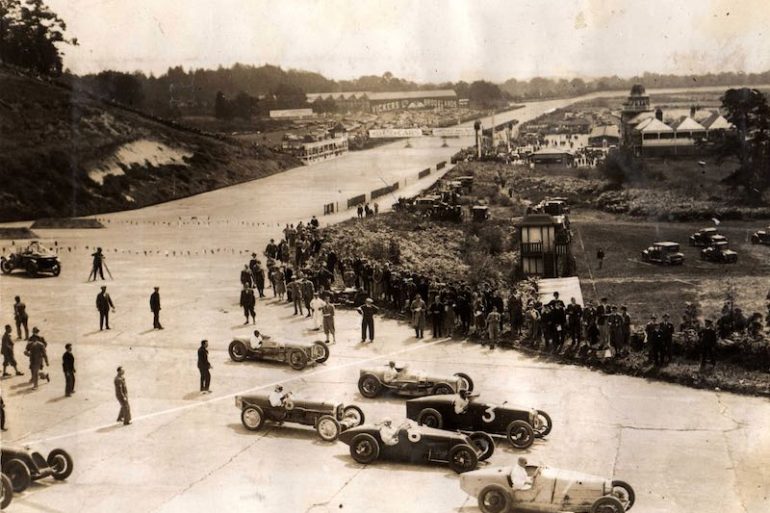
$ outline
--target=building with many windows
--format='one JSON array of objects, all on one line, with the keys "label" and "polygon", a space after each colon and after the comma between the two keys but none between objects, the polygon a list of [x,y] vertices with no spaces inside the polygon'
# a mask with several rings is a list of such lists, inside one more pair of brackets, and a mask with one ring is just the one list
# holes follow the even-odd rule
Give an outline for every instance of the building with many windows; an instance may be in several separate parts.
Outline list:
[{"label": "building with many windows", "polygon": [[459,102],[454,90],[449,89],[445,90],[428,90],[389,92],[345,92],[313,93],[307,94],[307,100],[309,104],[324,101],[333,101],[339,111],[381,112],[412,109],[432,109],[441,110],[458,108]]}]

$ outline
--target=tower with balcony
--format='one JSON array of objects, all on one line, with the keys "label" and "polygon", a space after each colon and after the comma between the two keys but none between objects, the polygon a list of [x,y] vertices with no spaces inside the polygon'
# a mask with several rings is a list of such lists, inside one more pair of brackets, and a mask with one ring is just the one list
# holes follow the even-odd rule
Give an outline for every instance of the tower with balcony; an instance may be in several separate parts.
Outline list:
[{"label": "tower with balcony", "polygon": [[574,260],[571,250],[571,233],[566,215],[555,216],[543,213],[527,214],[518,225],[520,248],[520,272],[523,277],[556,278],[574,275],[575,268]]}]

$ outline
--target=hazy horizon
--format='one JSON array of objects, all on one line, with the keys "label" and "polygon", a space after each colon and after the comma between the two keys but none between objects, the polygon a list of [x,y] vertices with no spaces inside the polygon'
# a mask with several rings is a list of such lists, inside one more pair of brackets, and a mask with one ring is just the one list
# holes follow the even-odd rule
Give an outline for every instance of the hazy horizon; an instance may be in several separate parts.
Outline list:
[{"label": "hazy horizon", "polygon": [[236,63],[258,66],[265,64],[317,72],[330,79],[344,80],[390,72],[398,77],[420,83],[486,80],[502,82],[511,78],[526,80],[535,77],[588,79],[615,75],[627,78],[648,72],[680,75],[731,72],[759,73],[770,69],[770,39],[764,33],[770,24],[770,12],[761,0],[744,1],[736,4],[730,0],[699,0],[632,2],[617,0],[510,1],[494,0],[476,5],[468,1],[400,0],[384,3],[347,0],[300,0],[281,2],[258,0],[224,0],[214,3],[203,0],[136,0],[128,4],[115,0],[48,0],[49,5],[68,23],[67,36],[79,38],[79,47],[63,46],[65,67],[78,74],[112,70],[160,75],[170,67],[181,66],[187,69],[229,67]]}]

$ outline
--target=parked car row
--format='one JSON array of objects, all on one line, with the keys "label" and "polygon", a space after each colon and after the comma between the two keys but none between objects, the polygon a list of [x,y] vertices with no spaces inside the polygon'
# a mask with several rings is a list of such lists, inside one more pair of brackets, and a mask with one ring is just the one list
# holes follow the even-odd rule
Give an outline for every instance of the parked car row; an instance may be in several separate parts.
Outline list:
[{"label": "parked car row", "polygon": [[474,393],[474,383],[470,375],[460,372],[449,375],[422,372],[390,361],[388,365],[363,368],[359,371],[358,389],[363,399],[374,399],[386,393],[408,397],[405,406],[405,418],[395,421],[389,418],[368,422],[361,406],[323,399],[296,398],[278,386],[274,392],[237,396],[235,402],[245,428],[253,432],[261,429],[267,421],[312,426],[322,440],[329,442],[340,441],[348,446],[351,458],[359,464],[372,464],[380,460],[392,460],[416,464],[442,464],[461,475],[460,486],[465,492],[476,498],[483,513],[503,513],[525,508],[529,511],[625,512],[633,506],[635,499],[634,491],[626,482],[538,465],[526,466],[530,484],[524,489],[514,487],[511,478],[512,466],[481,468],[494,454],[497,440],[506,440],[513,448],[521,450],[531,447],[536,439],[543,439],[552,432],[552,418],[544,410],[482,400]]},{"label": "parked car row", "polygon": [[[729,247],[729,240],[712,226],[697,231],[689,237],[689,245],[695,247],[702,248],[700,252],[700,258],[705,261],[730,264],[738,262],[738,253]],[[668,241],[656,242],[641,252],[641,261],[651,263],[663,265],[683,265],[685,255],[681,252],[679,243]],[[750,237],[753,244],[770,244],[770,228],[766,231],[757,231]]]}]

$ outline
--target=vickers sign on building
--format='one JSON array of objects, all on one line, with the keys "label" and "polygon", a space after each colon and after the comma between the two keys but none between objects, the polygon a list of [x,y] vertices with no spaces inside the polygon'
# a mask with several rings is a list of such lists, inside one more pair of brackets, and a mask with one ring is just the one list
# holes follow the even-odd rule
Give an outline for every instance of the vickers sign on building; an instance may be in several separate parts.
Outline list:
[{"label": "vickers sign on building", "polygon": [[411,128],[407,129],[369,129],[369,138],[402,138],[419,137],[423,136],[421,128]]}]

